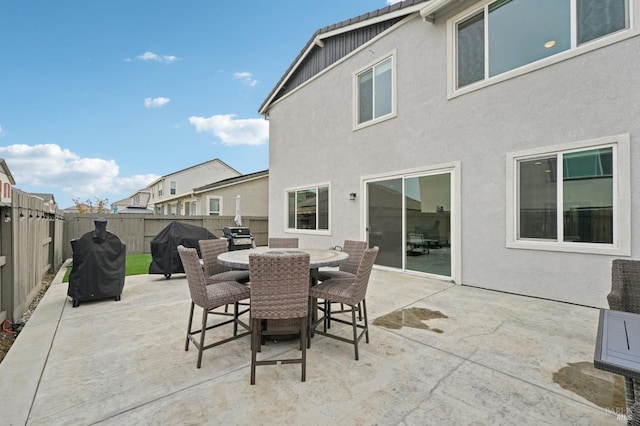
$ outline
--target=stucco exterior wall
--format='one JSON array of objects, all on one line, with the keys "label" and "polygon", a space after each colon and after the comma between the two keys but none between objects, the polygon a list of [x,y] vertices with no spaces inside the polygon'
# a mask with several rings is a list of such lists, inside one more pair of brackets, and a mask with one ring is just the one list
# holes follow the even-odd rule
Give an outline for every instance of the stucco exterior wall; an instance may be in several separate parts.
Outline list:
[{"label": "stucco exterior wall", "polygon": [[269,177],[265,176],[259,178],[219,188],[215,188],[210,191],[199,194],[197,198],[197,203],[200,209],[199,214],[207,215],[207,201],[209,196],[222,197],[222,216],[235,216],[236,198],[237,194],[241,196],[241,216],[259,216],[264,217],[268,216],[268,185]]},{"label": "stucco exterior wall", "polygon": [[[297,234],[303,247],[328,247],[349,239],[365,238],[361,177],[460,161],[461,271],[457,283],[605,308],[611,283],[611,262],[615,256],[506,248],[506,153],[628,133],[631,139],[631,176],[618,176],[631,181],[632,242],[631,256],[637,258],[640,227],[634,217],[639,208],[640,152],[636,146],[640,138],[640,37],[635,37],[451,99],[447,99],[447,58],[446,17],[439,17],[432,26],[418,17],[388,34],[273,105],[270,110],[270,213],[269,232],[271,236],[287,235],[285,217],[285,188],[329,182],[331,186],[331,236]],[[397,117],[356,131],[352,130],[353,112],[353,73],[382,59],[393,50],[396,54]],[[349,192],[358,192],[356,201],[349,201]]]}]

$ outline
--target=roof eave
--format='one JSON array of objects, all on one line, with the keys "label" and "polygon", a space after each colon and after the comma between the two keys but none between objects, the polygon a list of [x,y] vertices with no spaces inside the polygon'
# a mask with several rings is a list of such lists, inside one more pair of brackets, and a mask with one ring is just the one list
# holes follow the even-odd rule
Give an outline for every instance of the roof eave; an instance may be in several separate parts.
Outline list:
[{"label": "roof eave", "polygon": [[420,15],[424,20],[431,21],[435,20],[435,14],[445,9],[455,3],[460,3],[465,0],[430,0],[426,5],[419,8]]},{"label": "roof eave", "polygon": [[[297,60],[280,81],[278,85],[271,93],[269,97],[263,103],[258,112],[262,115],[267,116],[271,105],[282,88],[315,46],[323,47],[323,39],[329,38],[334,36],[395,18],[400,16],[404,16],[421,11],[425,6],[420,3],[415,5],[399,9],[361,21],[332,30],[323,31],[323,29],[318,30],[308,42],[304,49],[302,54],[298,56]],[[455,0],[445,0],[448,1],[457,1]],[[331,26],[325,28],[331,28]]]}]

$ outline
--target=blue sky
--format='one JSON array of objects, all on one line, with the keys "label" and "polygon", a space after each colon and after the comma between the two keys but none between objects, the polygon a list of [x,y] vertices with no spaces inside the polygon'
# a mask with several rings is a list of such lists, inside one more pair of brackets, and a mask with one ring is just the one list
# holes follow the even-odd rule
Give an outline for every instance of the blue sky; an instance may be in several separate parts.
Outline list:
[{"label": "blue sky", "polygon": [[0,5],[0,158],[4,158],[21,191],[53,194],[60,208],[72,206],[74,200],[108,199],[111,203],[129,196],[159,177],[218,157],[242,174],[268,169],[268,122],[256,111],[316,29],[398,2],[394,0],[293,0],[260,1],[178,0],[1,0]]}]

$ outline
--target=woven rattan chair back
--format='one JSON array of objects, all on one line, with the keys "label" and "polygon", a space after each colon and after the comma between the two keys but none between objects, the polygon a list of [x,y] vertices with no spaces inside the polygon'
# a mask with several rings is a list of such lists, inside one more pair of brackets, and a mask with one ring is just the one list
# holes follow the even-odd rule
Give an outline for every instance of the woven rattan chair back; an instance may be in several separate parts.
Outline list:
[{"label": "woven rattan chair back", "polygon": [[[251,385],[255,384],[256,374],[256,366],[301,363],[301,381],[306,381],[306,355],[308,331],[309,277],[310,256],[306,253],[300,252],[268,252],[261,254],[249,254],[249,260],[251,287],[251,318],[252,332]],[[300,338],[300,348],[302,353],[300,358],[274,359],[257,360],[257,353],[261,347],[263,335],[281,335],[284,331],[299,334]],[[266,331],[262,331],[264,322],[273,323],[286,323],[285,329],[271,330],[269,324]]]},{"label": "woven rattan chair back", "polygon": [[309,288],[309,268],[310,256],[306,253],[272,253],[250,254],[249,259],[251,286],[251,314],[253,318],[266,319],[282,319],[299,318],[307,316]]},{"label": "woven rattan chair back", "polygon": [[358,303],[365,298],[368,286],[370,275],[378,253],[379,249],[377,246],[364,251],[360,264],[356,273],[356,277],[351,292],[351,304],[353,305]]},{"label": "woven rattan chair back", "polygon": [[194,304],[203,308],[207,308],[209,305],[207,294],[207,286],[202,266],[200,264],[197,252],[195,248],[187,248],[181,245],[178,248],[178,252],[182,262],[187,279],[191,298]]},{"label": "woven rattan chair back", "polygon": [[223,272],[231,270],[227,267],[220,265],[217,260],[218,255],[228,251],[228,243],[226,239],[208,239],[206,240],[200,240],[199,243],[200,250],[202,257],[205,276],[211,276]]},{"label": "woven rattan chair back", "polygon": [[298,238],[274,238],[268,238],[268,246],[271,248],[298,248]]},{"label": "woven rattan chair back", "polygon": [[367,241],[344,240],[343,251],[347,253],[349,256],[346,262],[342,263],[339,268],[340,271],[356,274],[364,253],[367,247]]},{"label": "woven rattan chair back", "polygon": [[640,260],[615,259],[612,263],[612,280],[611,291],[607,296],[609,307],[614,310],[629,312],[640,314]]}]

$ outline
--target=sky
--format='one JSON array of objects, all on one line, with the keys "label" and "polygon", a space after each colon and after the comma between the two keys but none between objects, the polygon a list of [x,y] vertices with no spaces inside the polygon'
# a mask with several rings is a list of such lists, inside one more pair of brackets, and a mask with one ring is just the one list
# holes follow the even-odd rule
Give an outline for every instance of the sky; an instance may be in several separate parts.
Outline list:
[{"label": "sky", "polygon": [[399,2],[394,0],[277,0],[270,2],[255,0],[1,0],[0,5],[0,153],[16,182],[15,188],[27,192],[53,194],[60,209],[70,207],[77,202],[108,200],[108,204],[127,198],[159,177],[217,158],[243,174],[269,169],[268,122],[257,110],[317,29]]}]

